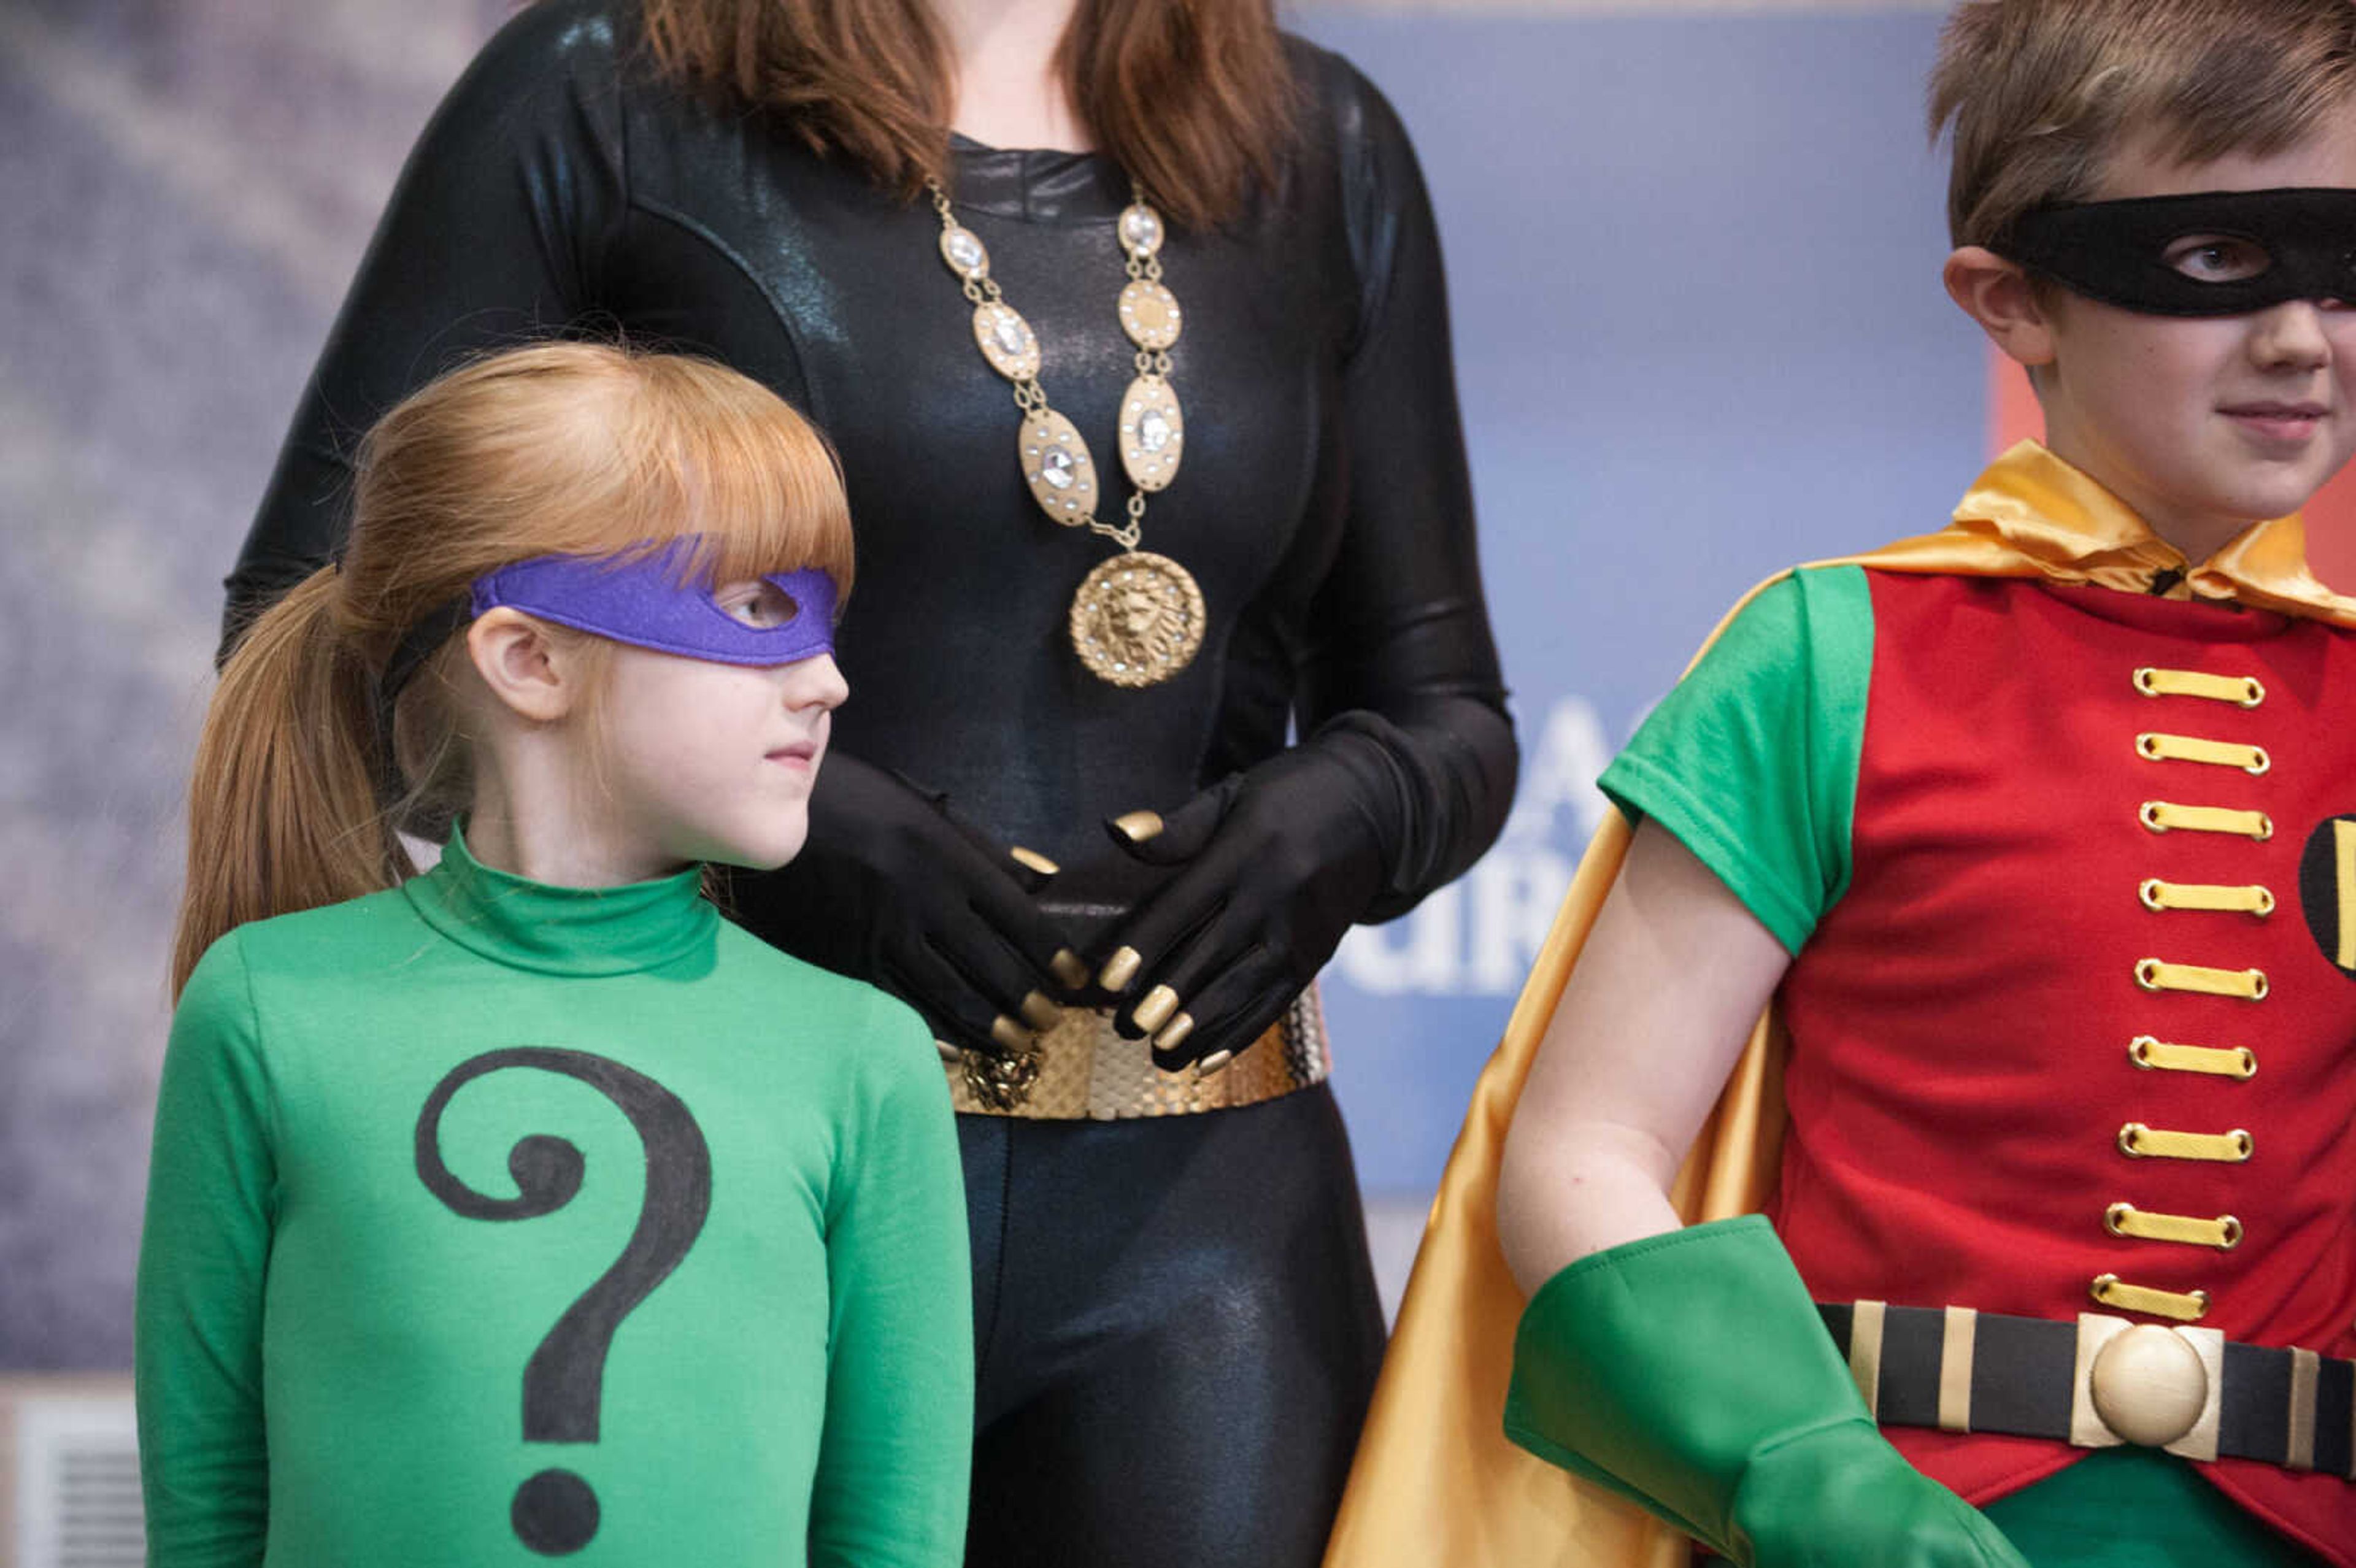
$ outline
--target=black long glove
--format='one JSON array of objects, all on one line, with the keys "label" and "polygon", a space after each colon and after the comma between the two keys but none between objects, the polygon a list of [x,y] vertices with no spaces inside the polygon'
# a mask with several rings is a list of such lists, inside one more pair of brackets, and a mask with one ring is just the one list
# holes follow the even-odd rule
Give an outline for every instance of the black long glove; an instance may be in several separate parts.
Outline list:
[{"label": "black long glove", "polygon": [[1349,926],[1373,911],[1387,889],[1393,850],[1404,832],[1396,730],[1377,715],[1346,712],[1297,747],[1202,792],[1165,818],[1138,811],[1107,823],[1115,842],[1141,862],[1179,869],[1110,939],[1112,953],[1098,979],[1104,991],[1135,999],[1115,1019],[1125,1036],[1155,1035],[1155,1064],[1170,1071],[1198,1061],[1219,1067],[1258,1038],[1328,961]]},{"label": "black long glove", "polygon": [[731,889],[738,919],[766,940],[822,966],[872,981],[917,1008],[944,1043],[989,1051],[1018,1050],[1031,1042],[1029,1029],[1053,1020],[1050,1000],[1085,984],[1086,973],[1059,927],[1039,911],[1033,898],[1053,872],[1048,862],[1027,863],[952,812],[945,796],[848,755],[828,754],[810,798],[809,838],[798,859],[776,873],[735,875]]}]

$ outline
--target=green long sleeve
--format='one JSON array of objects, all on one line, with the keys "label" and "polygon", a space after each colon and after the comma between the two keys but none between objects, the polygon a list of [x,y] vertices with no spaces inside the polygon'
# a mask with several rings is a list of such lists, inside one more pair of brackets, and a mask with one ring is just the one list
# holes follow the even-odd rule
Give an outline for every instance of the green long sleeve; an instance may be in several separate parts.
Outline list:
[{"label": "green long sleeve", "polygon": [[[437,870],[397,891],[239,929],[208,953],[183,997],[166,1062],[138,1293],[138,1386],[153,1563],[363,1567],[539,1563],[519,1493],[544,1469],[579,1477],[562,1527],[588,1536],[565,1560],[580,1563],[951,1565],[961,1556],[972,1388],[969,1262],[954,1125],[929,1033],[915,1014],[871,987],[798,964],[717,918],[690,876],[599,892],[545,888],[478,867],[458,841]],[[599,1320],[597,1286],[610,1275],[636,1281]]]},{"label": "green long sleeve", "polygon": [[241,953],[226,941],[209,953],[190,978],[175,1019],[162,1078],[137,1285],[137,1381],[147,1527],[154,1562],[198,1568],[261,1562],[270,1500],[262,1392],[262,1291],[276,1199],[269,1106]]},{"label": "green long sleeve", "polygon": [[[829,1214],[830,1306],[827,1409],[809,1528],[812,1568],[852,1568],[961,1562],[971,1404],[970,1278],[962,1178],[953,1135],[943,1138],[943,1083],[936,1066],[928,1076],[893,1082],[863,1111],[860,1140],[847,1151]],[[934,1510],[930,1527],[874,1505],[877,1498],[953,1496],[959,1506]],[[914,1015],[916,1049],[937,1063],[929,1031]],[[952,1272],[936,1266],[943,1257],[956,1261]]]}]

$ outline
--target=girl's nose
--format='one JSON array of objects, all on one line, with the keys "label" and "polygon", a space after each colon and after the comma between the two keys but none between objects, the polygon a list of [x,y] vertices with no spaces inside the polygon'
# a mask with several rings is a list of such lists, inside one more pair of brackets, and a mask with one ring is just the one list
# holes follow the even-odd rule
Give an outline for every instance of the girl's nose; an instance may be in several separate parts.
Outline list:
[{"label": "girl's nose", "polygon": [[817,706],[830,709],[840,706],[848,697],[848,684],[830,653],[821,653],[787,667],[786,701],[792,708]]}]

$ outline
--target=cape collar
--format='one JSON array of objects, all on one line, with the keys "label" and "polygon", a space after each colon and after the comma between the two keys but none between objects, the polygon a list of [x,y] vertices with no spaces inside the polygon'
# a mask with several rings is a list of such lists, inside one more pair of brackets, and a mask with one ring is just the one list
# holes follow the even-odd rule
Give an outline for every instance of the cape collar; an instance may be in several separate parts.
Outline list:
[{"label": "cape collar", "polygon": [[2043,578],[2137,594],[2221,601],[2356,626],[2356,600],[2338,595],[2312,575],[2306,565],[2303,522],[2297,515],[2258,522],[2236,536],[2207,560],[2195,564],[2156,535],[2131,508],[2088,476],[2034,441],[2023,441],[1997,458],[1975,482],[1944,530],[1898,542],[1860,559],[1868,564],[1893,570]]}]

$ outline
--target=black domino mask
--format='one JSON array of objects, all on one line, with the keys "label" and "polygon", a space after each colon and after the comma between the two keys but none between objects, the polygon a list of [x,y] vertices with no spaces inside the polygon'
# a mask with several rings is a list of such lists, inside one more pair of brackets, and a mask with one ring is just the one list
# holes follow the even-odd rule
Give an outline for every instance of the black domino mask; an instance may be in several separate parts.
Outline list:
[{"label": "black domino mask", "polygon": [[[2222,191],[2096,202],[2037,209],[2018,219],[2008,240],[1992,247],[2008,259],[2053,277],[2079,294],[2133,312],[2175,316],[2245,315],[2294,300],[2356,302],[2356,188],[2287,187],[2252,191]],[[2254,251],[2234,252],[2260,264],[2247,275],[2217,282],[2190,274],[2167,258],[2172,243],[2195,236],[2238,241]]]}]

